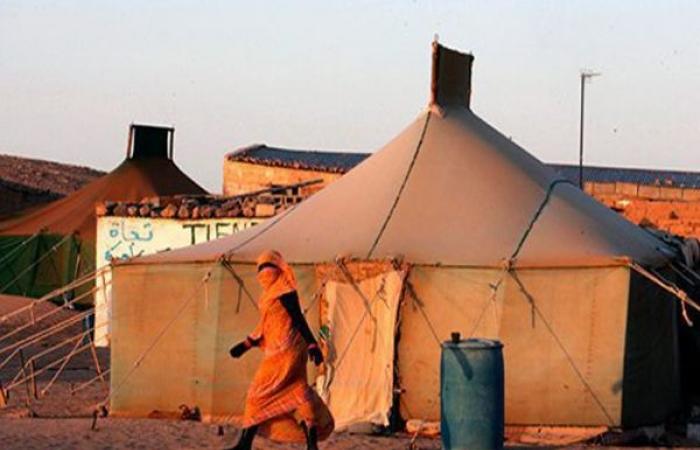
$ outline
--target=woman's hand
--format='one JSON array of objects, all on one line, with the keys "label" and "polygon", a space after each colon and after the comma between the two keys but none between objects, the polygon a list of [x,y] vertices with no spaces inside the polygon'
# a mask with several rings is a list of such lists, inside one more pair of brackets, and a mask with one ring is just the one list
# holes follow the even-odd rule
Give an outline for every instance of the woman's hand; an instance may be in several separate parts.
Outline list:
[{"label": "woman's hand", "polygon": [[229,352],[232,358],[239,358],[245,353],[249,350],[250,346],[248,345],[247,341],[242,341],[231,348]]},{"label": "woman's hand", "polygon": [[309,359],[317,366],[319,366],[324,360],[322,353],[317,344],[312,344],[308,346],[308,350]]}]

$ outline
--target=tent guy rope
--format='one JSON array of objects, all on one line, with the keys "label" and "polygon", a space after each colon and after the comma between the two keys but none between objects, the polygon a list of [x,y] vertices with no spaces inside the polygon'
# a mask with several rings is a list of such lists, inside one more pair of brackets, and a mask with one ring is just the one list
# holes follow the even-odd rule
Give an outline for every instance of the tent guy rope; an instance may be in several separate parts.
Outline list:
[{"label": "tent guy rope", "polygon": [[239,285],[239,299],[238,304],[236,309],[237,313],[240,309],[240,296],[241,292],[245,294],[248,299],[253,307],[254,307],[257,311],[258,307],[257,303],[250,292],[245,285],[244,281],[240,276],[235,270],[232,264],[231,264],[225,259],[221,259],[221,263],[224,268],[228,271]]},{"label": "tent guy rope", "polygon": [[561,184],[569,184],[573,185],[569,180],[563,179],[556,179],[550,183],[546,191],[545,197],[535,212],[519,241],[514,251],[510,256],[509,261],[515,261],[522,249],[525,243],[544,210],[544,209],[549,202],[553,193],[555,187]]},{"label": "tent guy rope", "polygon": [[628,266],[647,279],[673,295],[680,300],[682,309],[683,318],[689,326],[694,326],[687,312],[686,308],[687,304],[700,313],[700,305],[690,298],[686,292],[679,288],[674,284],[665,279],[657,272],[652,273],[637,263],[631,262]]},{"label": "tent guy rope", "polygon": [[32,310],[39,304],[51,301],[61,295],[82,285],[95,280],[98,275],[103,274],[106,269],[105,268],[101,268],[86,274],[85,274],[71,282],[50,292],[35,300],[28,305],[14,310],[0,317],[0,324],[23,312]]},{"label": "tent guy rope", "polygon": [[[2,342],[26,329],[47,318],[57,314],[64,309],[69,308],[80,300],[100,290],[100,287],[94,287],[71,300],[54,309],[49,312],[37,317],[33,317],[29,322],[24,324],[1,336],[0,337],[0,342]],[[0,347],[0,354],[4,352],[9,347]]]},{"label": "tent guy rope", "polygon": [[429,110],[426,114],[426,118],[418,141],[405,175],[388,213],[367,255],[367,259],[371,258],[383,235],[396,209],[415,165],[418,156],[423,145],[430,119],[433,113]]},{"label": "tent guy rope", "polygon": [[532,306],[537,316],[551,335],[555,342],[562,352],[579,380],[592,397],[598,407],[604,415],[610,426],[614,426],[615,422],[605,406],[594,391],[590,384],[576,364],[573,358],[560,338],[534,301],[534,298],[514,271],[509,272],[509,273],[520,289],[521,293],[526,297]]}]

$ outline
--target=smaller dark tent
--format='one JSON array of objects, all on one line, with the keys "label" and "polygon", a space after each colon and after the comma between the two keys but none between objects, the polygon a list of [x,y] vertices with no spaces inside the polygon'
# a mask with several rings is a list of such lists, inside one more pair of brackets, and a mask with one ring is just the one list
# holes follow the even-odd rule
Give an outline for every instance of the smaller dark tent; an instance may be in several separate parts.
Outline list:
[{"label": "smaller dark tent", "polygon": [[40,296],[69,282],[81,273],[86,273],[94,269],[96,222],[95,205],[105,201],[139,201],[145,197],[185,194],[207,194],[205,190],[178,168],[172,160],[174,128],[139,125],[130,125],[126,159],[114,170],[64,198],[42,207],[32,209],[0,222],[0,249],[4,249],[0,258],[0,292],[19,295]]}]

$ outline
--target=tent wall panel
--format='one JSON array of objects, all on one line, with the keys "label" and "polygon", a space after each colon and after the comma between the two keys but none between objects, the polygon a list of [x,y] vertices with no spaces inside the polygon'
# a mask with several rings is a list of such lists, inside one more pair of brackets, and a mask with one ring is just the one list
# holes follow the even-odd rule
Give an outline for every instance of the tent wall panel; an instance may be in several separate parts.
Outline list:
[{"label": "tent wall panel", "polygon": [[[417,295],[406,295],[400,311],[401,330],[398,345],[398,362],[402,394],[400,407],[403,417],[439,420],[439,346],[430,327],[442,342],[453,332],[503,340],[506,363],[506,419],[508,423],[594,425],[621,425],[623,374],[630,269],[623,267],[564,269],[518,270],[518,278],[535,302],[534,327],[532,305],[513,278],[501,270],[422,267],[413,267],[409,280]],[[200,288],[188,306],[111,400],[114,414],[144,416],[154,410],[175,411],[180,404],[197,405],[208,418],[242,414],[246,389],[262,356],[255,350],[238,361],[230,358],[227,349],[246,336],[259,320],[256,308],[235,279],[222,265],[200,264],[117,266],[114,286],[112,366],[114,388],[144,350],[175,315],[185,296],[198,286],[207,270],[213,270],[206,289]],[[303,306],[308,308],[319,285],[313,266],[296,266]],[[253,300],[259,294],[253,265],[243,264],[233,266]],[[309,309],[308,319],[313,329],[319,329],[318,304]]]},{"label": "tent wall panel", "polygon": [[626,345],[623,391],[623,425],[633,427],[653,424],[661,422],[681,408],[680,385],[680,364],[678,327],[687,325],[678,323],[679,315],[678,300],[667,292],[635,272],[630,280],[630,309],[627,322]]},{"label": "tent wall panel", "polygon": [[[261,352],[254,349],[240,359],[233,360],[228,350],[252,331],[260,318],[255,303],[259,294],[254,265],[246,264],[233,267],[251,297],[239,290],[240,283],[220,264],[194,263],[169,266],[119,266],[113,269],[112,340],[111,346],[112,390],[128,376],[122,387],[116,389],[111,403],[112,413],[123,416],[145,416],[155,410],[175,412],[181,404],[199,407],[205,417],[215,419],[243,412],[245,393],[261,359]],[[308,309],[316,284],[313,265],[295,269],[300,288],[302,308]],[[133,365],[166,326],[166,331],[136,370],[129,374]],[[318,328],[318,308],[311,307],[306,316],[313,330]],[[179,317],[173,322],[178,310],[191,294],[193,296]],[[201,281],[209,270],[211,275],[205,287]],[[316,374],[310,370],[310,381]]]},{"label": "tent wall panel", "polygon": [[619,425],[621,420],[621,405],[625,333],[629,292],[629,269],[625,267],[531,270],[517,272],[521,286],[511,277],[506,285],[506,294],[501,333],[504,348],[506,375],[506,422],[515,424]]},{"label": "tent wall panel", "polygon": [[[430,325],[434,328],[440,341],[449,340],[451,332],[457,331],[467,338],[483,314],[475,336],[497,338],[500,321],[503,288],[499,290],[492,301],[493,291],[489,285],[497,282],[504,275],[501,270],[419,267],[412,267],[409,280],[414,288],[418,302],[407,293],[400,311],[400,333],[398,347],[398,363],[401,386],[405,391],[401,396],[400,410],[403,418],[418,418],[428,420],[440,420],[439,386],[440,346],[433,336]],[[430,323],[425,320],[424,313]]]},{"label": "tent wall panel", "polygon": [[[111,410],[114,415],[145,416],[155,410],[177,412],[179,405],[206,407],[212,395],[209,383],[213,355],[210,348],[216,334],[216,317],[217,289],[208,288],[209,304],[207,309],[201,281],[213,264],[208,263],[167,266],[147,266],[119,267],[114,271],[111,361]],[[177,318],[173,321],[184,302],[190,295],[196,295],[187,304]],[[144,352],[148,352],[137,369],[131,372],[133,366]],[[148,350],[162,330],[166,330],[152,349]],[[219,277],[214,273],[214,285]]]},{"label": "tent wall panel", "polygon": [[[505,273],[497,270],[429,268],[414,267],[410,279],[428,317],[441,341],[449,339],[451,331],[459,331],[468,336],[480,321],[473,336],[500,339],[504,342],[506,377],[506,419],[508,423],[597,425],[620,422],[623,354],[629,279],[629,271],[626,267],[565,269],[518,270],[518,277],[534,299],[540,312],[559,339],[560,345],[537,314],[533,325],[533,312],[530,302],[513,279],[507,274],[495,296],[492,287]],[[434,420],[439,420],[439,348],[421,312],[407,295],[402,311],[399,350],[399,366],[403,393],[401,408],[403,416]],[[567,352],[586,383],[582,382],[568,358]],[[605,413],[595,399],[602,403]],[[590,386],[595,398],[586,386]]]}]

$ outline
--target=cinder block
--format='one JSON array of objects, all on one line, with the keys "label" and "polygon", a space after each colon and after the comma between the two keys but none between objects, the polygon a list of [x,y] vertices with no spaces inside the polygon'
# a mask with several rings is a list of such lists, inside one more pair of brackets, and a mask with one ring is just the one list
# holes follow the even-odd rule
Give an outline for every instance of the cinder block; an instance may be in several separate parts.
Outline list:
[{"label": "cinder block", "polygon": [[669,200],[676,200],[682,198],[682,188],[664,187],[659,188],[660,199]]},{"label": "cinder block", "polygon": [[638,185],[638,196],[642,198],[653,199],[660,199],[660,189],[658,186],[646,185]]},{"label": "cinder block", "polygon": [[594,194],[614,194],[615,192],[615,183],[594,183],[593,188],[593,190]]},{"label": "cinder block", "polygon": [[635,197],[638,195],[638,184],[634,183],[630,183],[616,182],[615,185],[615,192],[622,195],[626,196]]},{"label": "cinder block", "polygon": [[700,189],[689,188],[685,188],[683,189],[682,190],[682,199],[686,201],[700,201]]}]

